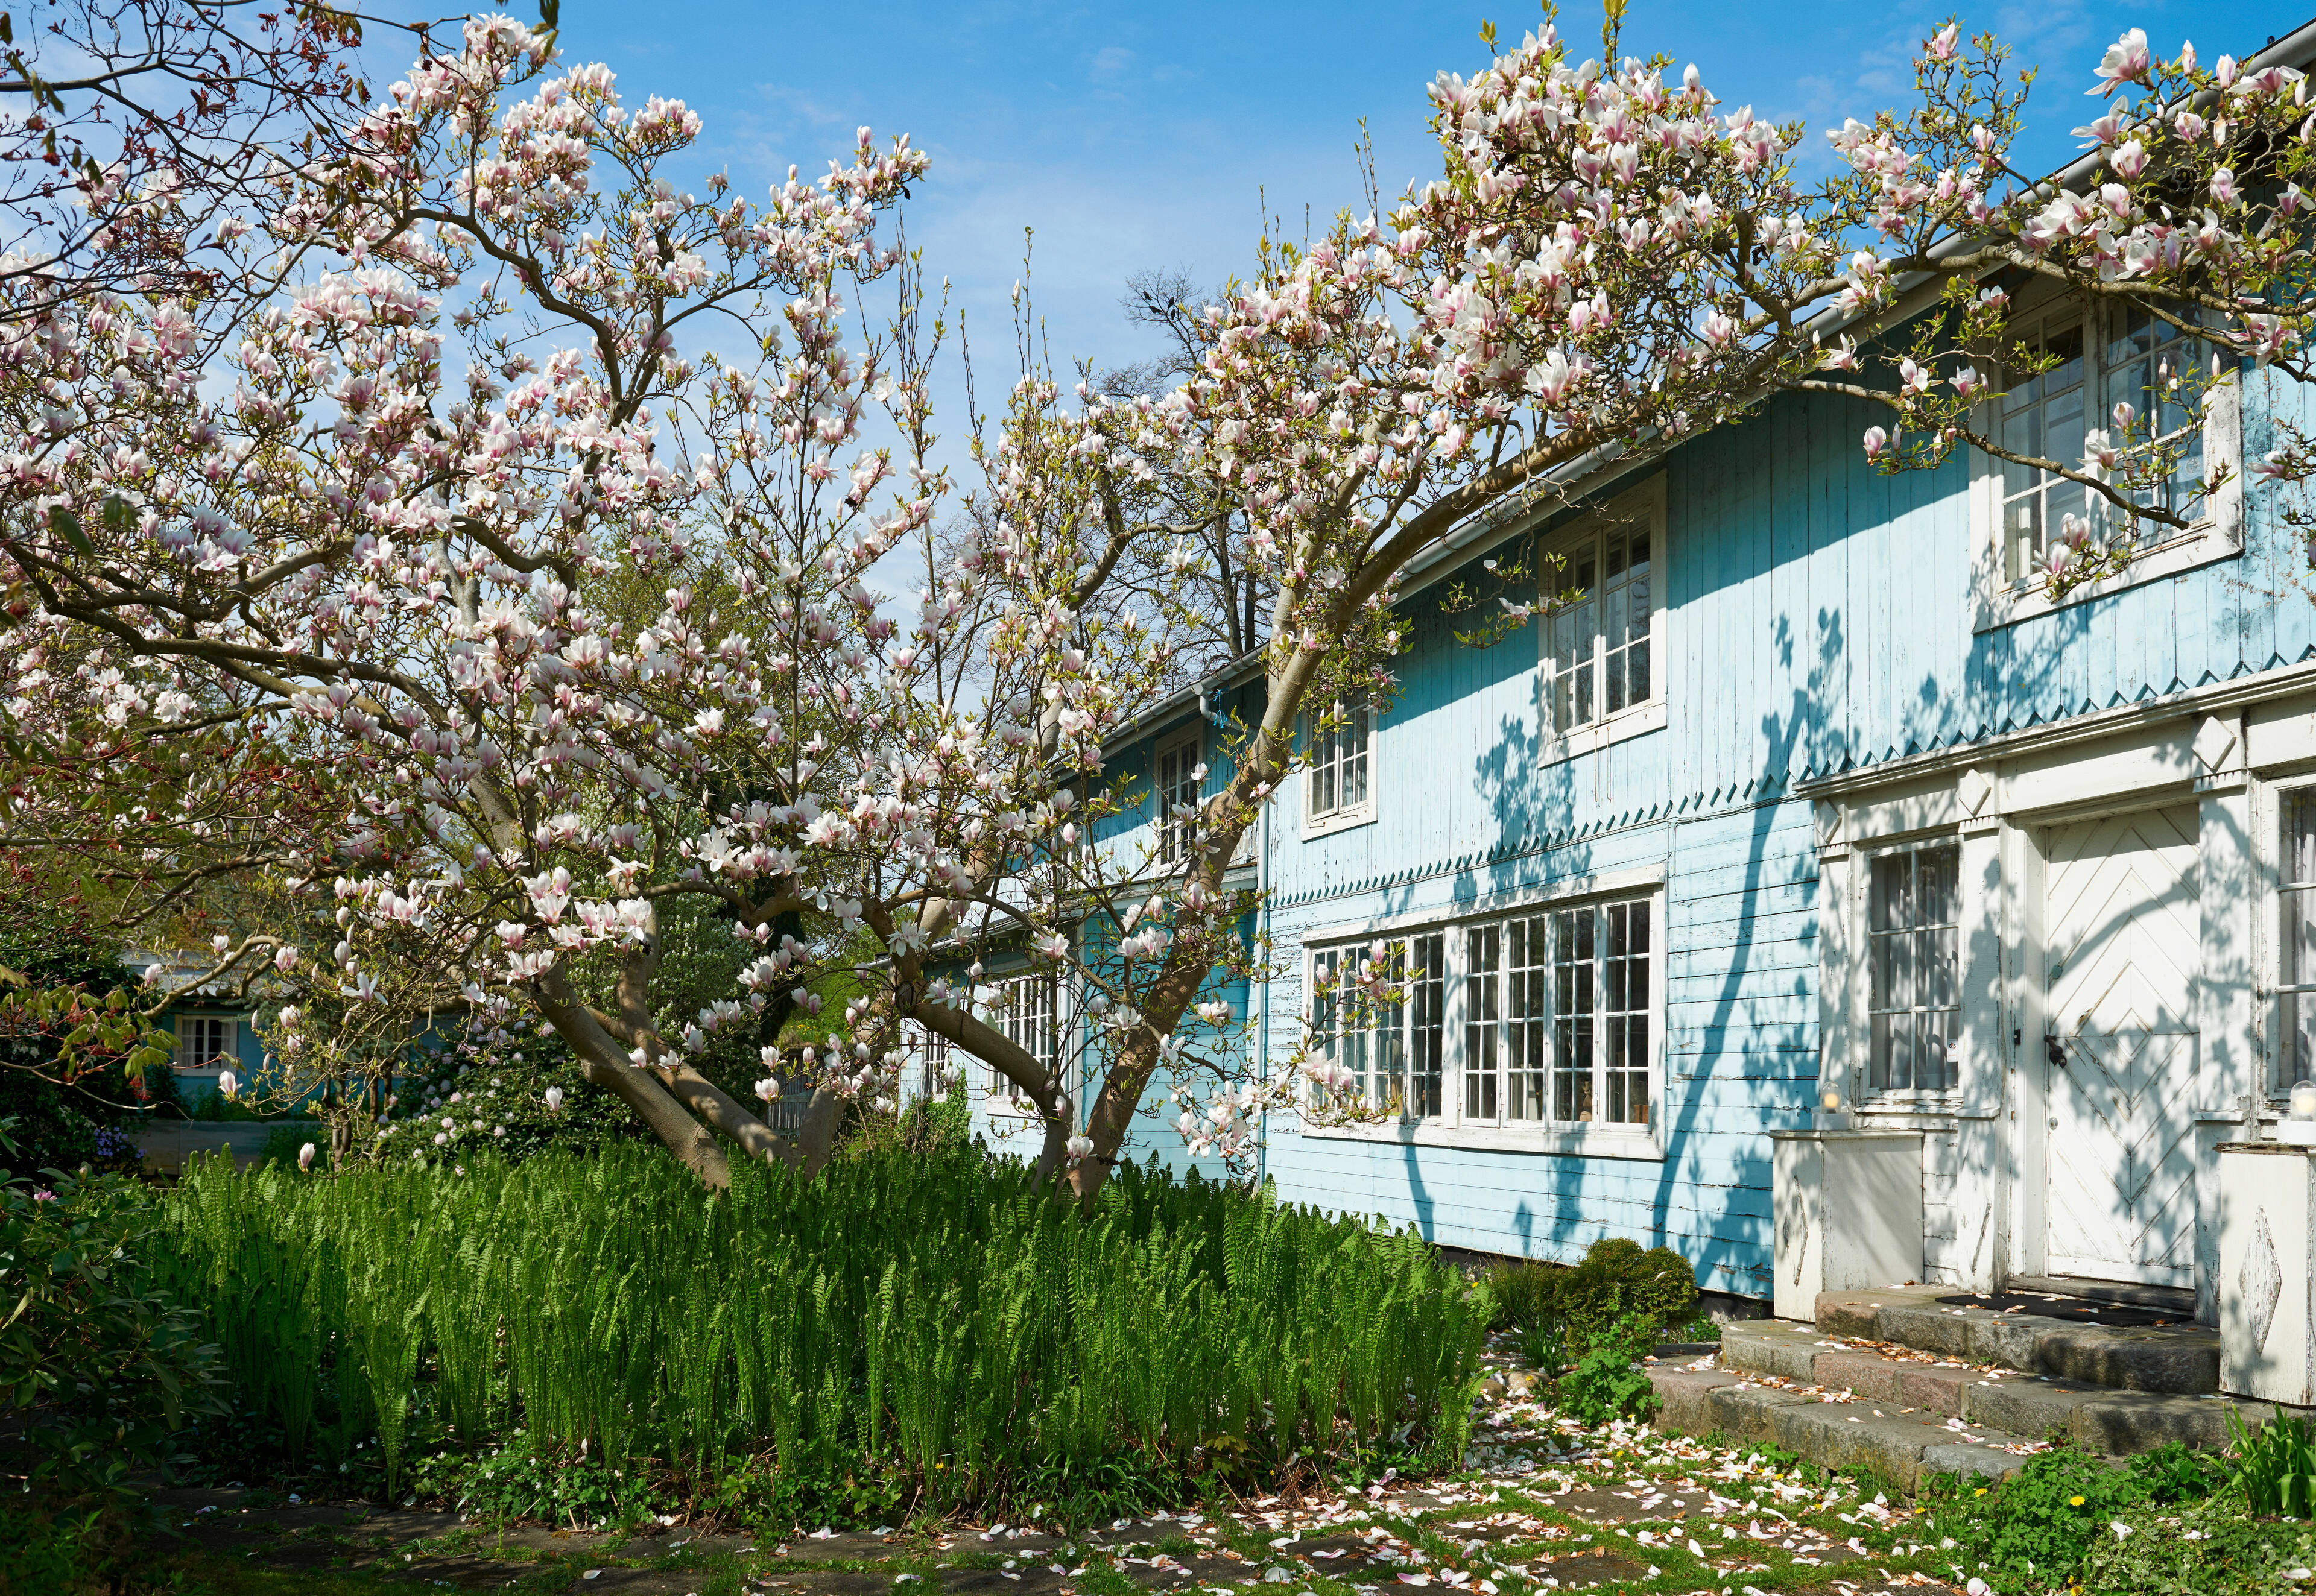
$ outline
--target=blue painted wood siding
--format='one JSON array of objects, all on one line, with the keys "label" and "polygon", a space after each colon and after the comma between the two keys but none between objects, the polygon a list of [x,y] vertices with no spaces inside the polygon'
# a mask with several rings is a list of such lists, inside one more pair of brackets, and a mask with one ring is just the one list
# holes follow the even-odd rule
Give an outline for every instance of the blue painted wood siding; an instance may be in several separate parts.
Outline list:
[{"label": "blue painted wood siding", "polygon": [[[1787,395],[1751,418],[1688,443],[1663,461],[1667,519],[1660,657],[1665,729],[1539,767],[1535,630],[1480,652],[1456,643],[1431,591],[1408,600],[1414,638],[1401,669],[1403,694],[1377,728],[1376,823],[1305,841],[1292,812],[1275,818],[1272,927],[1282,971],[1271,996],[1273,1053],[1292,1048],[1302,1002],[1300,947],[1306,934],[1382,916],[1445,916],[1496,893],[1627,869],[1661,869],[1665,883],[1664,1162],[1391,1145],[1305,1135],[1274,1122],[1266,1170],[1286,1199],[1388,1216],[1448,1245],[1562,1259],[1611,1233],[1671,1245],[1697,1264],[1705,1285],[1759,1296],[1768,1290],[1770,1130],[1805,1123],[1818,1068],[1819,886],[1810,804],[1790,794],[1796,780],[2026,727],[2308,658],[2316,633],[2304,588],[2307,557],[2264,488],[2249,487],[2243,555],[1974,635],[1967,462],[1890,477],[1866,465],[1857,440],[1877,415],[1855,402]],[[2248,373],[2243,444],[2247,461],[2271,447],[2271,406],[2307,407],[2290,386]]]}]

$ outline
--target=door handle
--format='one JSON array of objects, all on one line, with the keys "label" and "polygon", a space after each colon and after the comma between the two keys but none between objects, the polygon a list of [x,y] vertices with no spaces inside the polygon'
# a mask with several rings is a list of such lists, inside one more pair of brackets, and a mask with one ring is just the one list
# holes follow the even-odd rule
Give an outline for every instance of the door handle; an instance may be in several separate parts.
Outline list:
[{"label": "door handle", "polygon": [[2051,1064],[2065,1068],[2068,1062],[2065,1047],[2062,1039],[2057,1033],[2047,1033],[2046,1038],[2046,1055]]}]

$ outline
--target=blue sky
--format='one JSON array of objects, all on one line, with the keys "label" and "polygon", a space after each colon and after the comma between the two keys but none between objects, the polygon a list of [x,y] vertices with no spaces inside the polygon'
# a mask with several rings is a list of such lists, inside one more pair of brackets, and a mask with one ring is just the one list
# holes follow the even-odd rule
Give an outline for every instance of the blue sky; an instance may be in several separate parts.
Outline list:
[{"label": "blue sky", "polygon": [[[969,315],[978,362],[1008,360],[1004,324],[1026,226],[1036,229],[1034,296],[1057,355],[1084,354],[1108,365],[1145,352],[1114,309],[1124,279],[1137,268],[1181,266],[1214,280],[1250,262],[1265,201],[1299,231],[1306,206],[1318,221],[1360,197],[1353,147],[1365,118],[1386,194],[1437,168],[1424,125],[1424,86],[1439,69],[1468,72],[1486,58],[1476,34],[1483,17],[1516,40],[1541,13],[1493,0],[1419,4],[1179,3],[1162,7],[970,0],[954,4],[794,4],[564,0],[561,39],[567,57],[607,61],[631,104],[651,92],[683,98],[706,119],[703,170],[720,164],[756,194],[793,162],[815,173],[863,122],[886,134],[907,129],[934,157],[931,180],[910,206],[909,231]],[[1904,99],[1914,43],[1949,13],[1790,0],[1761,6],[1637,0],[1623,43],[1697,63],[1721,98],[1773,118],[1806,117],[1813,131]],[[2087,6],[2079,0],[2044,0],[1963,15],[1966,29],[1989,26],[2046,73],[2035,89],[2033,153],[2047,169],[2072,153],[2068,129],[2089,119],[2090,68],[2105,43],[2135,24],[2166,54],[2186,32],[2207,61],[2223,51],[2246,55],[2307,14],[2235,2]],[[1563,32],[1598,49],[1598,9],[1564,12]]]}]

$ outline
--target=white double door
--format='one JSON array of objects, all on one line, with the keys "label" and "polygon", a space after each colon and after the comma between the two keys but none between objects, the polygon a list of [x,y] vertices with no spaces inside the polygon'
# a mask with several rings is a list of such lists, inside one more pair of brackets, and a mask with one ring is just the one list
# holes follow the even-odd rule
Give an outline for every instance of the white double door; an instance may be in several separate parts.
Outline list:
[{"label": "white double door", "polygon": [[2193,1093],[2198,1043],[2191,1000],[2201,939],[2196,880],[2197,809],[2190,805],[2138,811],[2047,828],[2044,832],[2043,1038],[2027,1038],[2024,1066],[2044,1073],[2048,1117],[2045,1268],[2051,1273],[2179,1286],[2193,1285],[2194,1190]]}]

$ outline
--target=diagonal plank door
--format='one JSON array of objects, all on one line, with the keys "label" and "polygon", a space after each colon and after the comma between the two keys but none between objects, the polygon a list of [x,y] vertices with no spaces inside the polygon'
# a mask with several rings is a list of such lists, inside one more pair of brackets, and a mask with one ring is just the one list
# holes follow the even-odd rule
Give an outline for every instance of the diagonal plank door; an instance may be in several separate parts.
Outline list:
[{"label": "diagonal plank door", "polygon": [[2190,1107],[2198,1046],[2189,1003],[2201,937],[2196,885],[2197,811],[2182,805],[2052,828],[2045,836],[2046,1024],[2059,1040],[2066,1063],[2051,1066],[2046,1263],[2050,1272],[2183,1286],[2193,1284],[2193,1145]]}]

